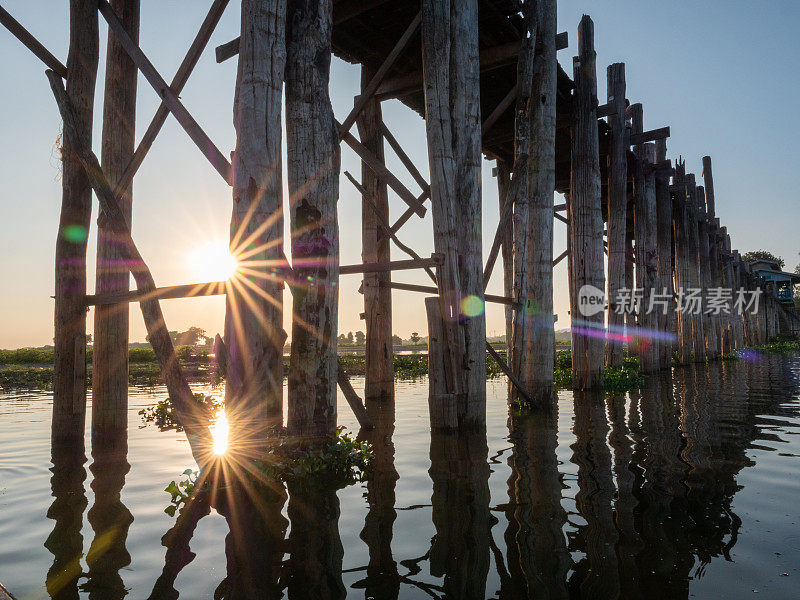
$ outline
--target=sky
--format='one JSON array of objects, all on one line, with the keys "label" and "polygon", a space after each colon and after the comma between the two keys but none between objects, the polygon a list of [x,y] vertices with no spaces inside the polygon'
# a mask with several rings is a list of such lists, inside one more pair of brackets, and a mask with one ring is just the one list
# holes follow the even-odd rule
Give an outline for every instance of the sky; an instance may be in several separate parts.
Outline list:
[{"label": "sky", "polygon": [[[559,61],[569,74],[576,47],[578,22],[585,11],[594,19],[598,70],[598,97],[605,102],[605,68],[613,62],[626,62],[627,98],[643,104],[645,130],[670,125],[669,158],[684,156],[688,171],[700,176],[704,154],[713,158],[717,213],[740,252],[764,248],[784,258],[790,271],[800,260],[800,205],[797,192],[800,78],[795,67],[800,61],[800,4],[794,0],[770,0],[769,4],[737,0],[650,2],[631,0],[561,0],[558,13],[559,31],[569,32],[569,48],[558,52]],[[60,163],[56,149],[60,118],[40,62],[4,29],[0,29],[0,141],[0,279],[6,288],[0,296],[0,349],[51,344],[53,335],[53,263],[61,196]],[[231,209],[231,191],[171,116],[138,173],[134,186],[133,237],[160,286],[209,281],[208,248],[225,248]],[[225,156],[235,146],[232,114],[236,59],[216,65],[213,48],[238,36],[240,3],[232,1],[180,98]],[[140,45],[166,80],[171,79],[210,5],[210,0],[143,1]],[[48,0],[4,0],[3,6],[65,63],[68,45],[68,2]],[[171,331],[199,325],[212,335],[222,331],[224,299],[216,297],[162,301],[165,317]],[[424,121],[394,99],[383,104],[384,120],[425,176],[428,172]],[[342,265],[360,262],[360,196],[343,176],[338,203]],[[404,338],[427,329],[422,295],[397,291],[393,292],[393,331]],[[335,115],[342,121],[359,89],[360,69],[333,58],[330,92]],[[363,330],[363,298],[358,292],[359,277],[350,275],[340,281],[339,332]],[[488,254],[498,219],[497,187],[489,160],[483,163],[483,206],[484,258]],[[401,240],[425,257],[433,251],[430,210],[424,220],[416,217],[400,232]],[[142,135],[158,105],[158,98],[145,79],[139,77],[137,139]],[[568,328],[566,260],[554,272],[556,328]],[[96,95],[94,149],[99,156],[106,29],[101,18],[101,62]],[[502,307],[487,306],[487,334],[504,331]],[[89,291],[93,290],[97,205],[95,201],[89,244]],[[131,306],[131,341],[143,341],[146,333],[138,306]],[[387,148],[387,164],[411,190],[419,188]],[[341,168],[360,176],[360,160],[344,145]],[[396,281],[428,284],[425,274],[405,271],[394,275]],[[555,222],[554,256],[565,249],[565,225]],[[390,191],[391,221],[404,211],[405,204]],[[502,271],[498,266],[488,293],[502,293]],[[286,291],[286,328],[289,332],[290,298]],[[405,257],[393,249],[393,260]]]}]

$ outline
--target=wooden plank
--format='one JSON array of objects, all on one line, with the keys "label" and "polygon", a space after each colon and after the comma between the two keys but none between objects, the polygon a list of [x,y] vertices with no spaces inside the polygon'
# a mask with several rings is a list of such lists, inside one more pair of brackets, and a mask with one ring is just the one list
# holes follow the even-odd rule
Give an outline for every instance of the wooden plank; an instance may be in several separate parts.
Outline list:
[{"label": "wooden plank", "polygon": [[355,103],[353,108],[339,127],[340,136],[349,131],[367,102],[372,99],[375,91],[407,46],[420,27],[421,19],[421,12],[418,12],[413,19],[400,38],[359,96],[356,97]]},{"label": "wooden plank", "polygon": [[[208,43],[208,42],[230,0],[214,0],[192,43],[187,52],[170,85],[170,89],[178,96],[182,91]],[[167,118],[171,110],[163,100],[158,108],[117,186],[118,191],[127,188],[144,160]]]},{"label": "wooden plank", "polygon": [[[350,146],[362,160],[379,178],[383,180],[397,193],[399,197],[411,207],[420,217],[424,217],[427,210],[420,200],[395,176],[389,170],[375,155],[351,134],[346,131],[342,136],[342,140]],[[341,132],[341,127],[339,123],[335,121],[337,127]]]},{"label": "wooden plank", "polygon": [[157,93],[198,148],[227,183],[231,186],[231,167],[228,161],[202,129],[181,102],[136,43],[129,36],[120,22],[107,0],[98,0],[98,9],[118,38],[122,46]]},{"label": "wooden plank", "polygon": [[385,122],[382,122],[382,132],[385,139],[420,187],[423,191],[427,190],[429,195],[430,185],[421,174],[414,163],[407,154],[386,125]]},{"label": "wooden plank", "polygon": [[139,302],[151,299],[159,300],[225,295],[228,282],[213,282],[167,286],[155,288],[144,292],[133,290],[122,292],[111,292],[102,294],[86,295],[84,301],[84,306],[96,306],[128,302]]},{"label": "wooden plank", "polygon": [[670,137],[670,127],[665,127],[657,129],[642,132],[632,133],[629,140],[629,145],[636,146],[649,142],[665,139]]},{"label": "wooden plank", "polygon": [[240,38],[238,37],[215,48],[215,57],[217,63],[221,63],[235,56],[239,53]]},{"label": "wooden plank", "polygon": [[555,212],[554,213],[554,218],[564,223],[565,224],[569,225],[569,221],[568,218]]},{"label": "wooden plank", "polygon": [[[342,265],[340,268],[340,274],[344,275],[362,273],[374,273],[391,271],[406,270],[429,267],[430,268],[442,266],[443,258],[441,254],[433,253],[430,258],[402,260],[382,263],[364,263],[356,265]],[[295,261],[294,268],[298,268],[297,260]]]},{"label": "wooden plank", "polygon": [[[416,292],[434,295],[438,295],[438,288],[431,286],[426,286],[392,281],[385,284],[386,287],[398,290]],[[516,306],[519,304],[513,298],[488,294],[484,296],[486,302],[494,303],[509,306]]]},{"label": "wooden plank", "polygon": [[373,430],[374,426],[368,414],[363,402],[354,389],[347,374],[343,365],[341,357],[339,357],[338,362],[337,381],[338,385],[361,427],[366,430]]},{"label": "wooden plank", "polygon": [[497,121],[510,107],[517,97],[517,85],[515,84],[512,88],[490,114],[483,122],[481,128],[481,133],[483,137],[494,125]]},{"label": "wooden plank", "polygon": [[[415,259],[422,260],[422,257],[409,247],[400,241],[398,237],[392,232],[387,220],[384,212],[380,210],[361,184],[347,171],[343,173],[357,189],[361,192],[365,202],[374,212],[380,228],[382,232],[396,244],[398,248],[410,256]],[[435,284],[437,278],[428,267],[424,269]]]},{"label": "wooden plank", "polygon": [[50,69],[63,78],[67,77],[67,68],[42,44],[23,26],[9,13],[0,5],[0,23]]},{"label": "wooden plank", "polygon": [[[153,299],[147,299],[140,303],[150,342],[154,350],[173,405],[176,411],[177,420],[185,430],[195,459],[201,468],[210,460],[211,437],[206,419],[198,408],[191,390],[183,374],[172,344],[159,303]],[[127,231],[123,214],[96,156],[78,135],[71,106],[61,79],[54,71],[48,69],[47,74],[62,117],[64,135],[88,176],[100,203],[101,217],[114,224],[119,234],[120,245],[125,249],[125,257],[136,282],[138,291],[145,293],[155,290],[155,284],[151,273]]]},{"label": "wooden plank", "polygon": [[553,264],[554,268],[557,265],[568,256],[569,252],[568,250],[565,250],[557,257],[553,260]]},{"label": "wooden plank", "polygon": [[526,391],[523,383],[512,371],[506,362],[492,346],[487,340],[485,346],[487,351],[494,359],[511,382],[517,393],[528,406],[540,406],[534,400]]}]

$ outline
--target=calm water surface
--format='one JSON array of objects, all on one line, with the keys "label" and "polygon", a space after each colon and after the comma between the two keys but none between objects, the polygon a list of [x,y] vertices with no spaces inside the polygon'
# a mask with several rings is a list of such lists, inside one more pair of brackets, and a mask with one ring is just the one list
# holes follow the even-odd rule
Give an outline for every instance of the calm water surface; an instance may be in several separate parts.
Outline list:
[{"label": "calm water surface", "polygon": [[[427,425],[427,381],[397,382],[397,403],[368,406],[378,427],[365,436],[376,446],[375,472],[371,482],[337,491],[295,489],[257,504],[233,503],[226,519],[202,499],[173,519],[163,512],[170,498],[162,489],[193,463],[183,434],[142,425],[138,410],[166,397],[164,388],[131,388],[129,444],[83,460],[50,455],[49,439],[50,393],[0,393],[0,580],[19,598],[377,598],[753,598],[800,598],[800,437],[800,357],[764,357],[758,360],[675,370],[674,378],[651,378],[643,391],[616,397],[561,392],[556,415],[522,416],[508,413],[504,380],[489,381],[487,432],[462,436],[431,435]],[[342,398],[339,422],[357,431],[352,414]]]}]

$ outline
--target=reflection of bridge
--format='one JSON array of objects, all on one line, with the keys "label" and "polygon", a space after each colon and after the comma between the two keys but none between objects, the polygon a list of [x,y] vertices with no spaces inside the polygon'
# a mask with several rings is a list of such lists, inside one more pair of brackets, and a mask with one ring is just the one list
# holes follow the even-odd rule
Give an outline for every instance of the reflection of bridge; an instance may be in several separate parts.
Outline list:
[{"label": "reflection of bridge", "polygon": [[[775,416],[797,419],[796,395],[800,383],[785,358],[767,358],[757,363],[721,363],[675,370],[675,380],[652,377],[642,391],[620,398],[576,392],[572,399],[574,418],[571,466],[560,467],[556,457],[557,435],[556,414],[509,415],[510,440],[508,498],[490,498],[488,452],[485,434],[433,434],[430,446],[433,524],[436,532],[429,549],[413,557],[397,558],[392,549],[397,477],[394,458],[394,406],[390,403],[367,403],[376,429],[361,434],[375,445],[374,473],[366,488],[367,511],[361,535],[370,557],[366,565],[347,570],[364,574],[349,591],[363,588],[366,598],[391,599],[402,597],[487,598],[496,592],[485,588],[492,562],[497,572],[500,599],[551,598],[640,598],[645,590],[658,590],[659,597],[688,598],[690,581],[701,577],[712,560],[730,557],[742,523],[731,507],[740,486],[736,476],[745,467],[754,465],[746,453],[758,440],[783,441],[760,427],[774,423]],[[163,571],[153,585],[151,599],[177,598],[176,579],[195,557],[189,546],[198,523],[213,507],[227,518],[230,530],[226,539],[227,575],[215,591],[218,598],[325,598],[344,598],[339,500],[334,489],[279,485],[271,495],[220,497],[201,492],[182,509],[174,526],[162,539],[167,549]],[[91,548],[105,544],[102,561],[91,561],[87,574],[71,561],[82,552],[81,523],[86,504],[84,463],[53,458],[53,504],[48,514],[57,523],[45,546],[55,555],[47,586],[53,598],[76,598],[79,585],[93,597],[120,598],[125,594],[120,571],[130,560],[124,544],[131,515],[119,501],[125,473],[125,457],[117,452],[107,460],[95,455],[95,505],[88,515],[96,534]],[[506,518],[502,539],[493,533],[496,513]],[[564,499],[574,492],[575,510],[564,511]],[[425,562],[438,583],[419,576]],[[573,468],[578,476],[564,479],[564,471]],[[286,506],[289,522],[281,515]]]}]

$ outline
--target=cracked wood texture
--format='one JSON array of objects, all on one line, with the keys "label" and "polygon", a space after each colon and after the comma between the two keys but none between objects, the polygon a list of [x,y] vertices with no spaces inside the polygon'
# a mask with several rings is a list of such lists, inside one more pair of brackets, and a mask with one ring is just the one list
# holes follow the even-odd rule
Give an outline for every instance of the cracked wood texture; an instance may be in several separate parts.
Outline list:
[{"label": "cracked wood texture", "polygon": [[290,434],[310,438],[334,434],[336,424],[338,278],[339,274],[339,236],[337,210],[340,158],[339,135],[334,119],[329,94],[332,17],[332,0],[291,0],[288,5],[287,22],[286,115],[288,178],[293,267],[299,281],[293,289],[292,339],[288,388],[288,427]]},{"label": "cracked wood texture", "polygon": [[[627,210],[627,158],[625,106],[626,87],[624,63],[615,63],[607,67],[607,102],[614,107],[608,119],[610,137],[607,160],[608,166],[608,275],[607,289],[608,314],[608,329],[613,333],[621,333],[624,328],[625,314],[615,311],[615,302],[619,290],[625,287]],[[607,343],[605,351],[605,363],[607,367],[621,367],[623,362],[623,345],[619,343]]]},{"label": "cracked wood texture", "polygon": [[[113,438],[127,429],[129,303],[98,305],[95,309],[92,391],[92,438]],[[129,232],[132,220],[132,180],[121,190],[119,185],[134,154],[135,144],[136,99],[138,70],[110,27],[108,37],[102,136],[101,165],[113,189],[117,190],[119,202]],[[96,294],[129,291],[130,270],[122,258],[118,238],[103,220],[98,219]],[[110,4],[128,34],[137,44],[139,38],[140,0],[111,0]]]},{"label": "cracked wood texture", "polygon": [[248,447],[263,441],[266,426],[282,424],[283,347],[286,337],[283,327],[283,281],[273,273],[282,264],[284,223],[281,160],[281,128],[283,83],[286,60],[285,28],[286,20],[286,0],[242,0],[240,47],[234,108],[234,125],[236,132],[236,150],[232,153],[233,199],[230,233],[230,251],[239,261],[239,269],[230,282],[226,301],[225,340],[230,357],[226,395],[232,445]]},{"label": "cracked wood texture", "polygon": [[517,375],[524,380],[527,393],[536,401],[549,405],[553,403],[554,336],[553,307],[553,246],[555,167],[557,71],[558,67],[556,55],[557,13],[556,0],[539,0],[536,4],[536,21],[537,31],[534,42],[535,49],[530,114],[532,135],[529,164],[530,215],[529,222],[528,279],[527,300],[530,308],[527,321],[526,352],[528,356],[525,372]]},{"label": "cracked wood texture", "polygon": [[[394,394],[394,374],[392,336],[392,314],[391,271],[364,274],[363,284],[366,331],[365,366],[365,398],[391,398]],[[362,186],[365,196],[362,200],[362,262],[367,263],[385,263],[390,261],[390,237],[382,234],[380,223],[389,222],[388,192],[386,183],[380,179],[366,163],[362,161]],[[384,165],[384,153],[382,114],[380,103],[372,98],[366,101],[356,121],[361,143]],[[375,74],[367,67],[362,65],[361,81],[362,92]]]},{"label": "cracked wood texture", "polygon": [[[672,215],[673,211],[672,200],[669,189],[669,176],[661,172],[657,172],[655,179],[656,209],[657,224],[656,228],[657,260],[657,286],[660,294],[665,289],[672,299],[674,294],[672,244]],[[674,300],[669,300],[666,315],[660,310],[657,316],[658,320],[658,330],[676,336],[676,311]],[[657,360],[661,369],[669,369],[675,344],[674,340],[664,340],[660,346]],[[658,140],[655,145],[655,163],[659,164],[667,160],[666,140]]]},{"label": "cracked wood texture", "polygon": [[578,56],[574,58],[575,102],[573,117],[570,197],[571,277],[573,281],[571,299],[572,357],[572,384],[574,389],[587,389],[603,387],[604,339],[596,334],[603,329],[603,311],[589,317],[580,313],[578,297],[583,286],[592,286],[600,290],[605,290],[603,259],[603,230],[598,129],[596,113],[596,54],[594,48],[594,27],[591,19],[584,14],[578,29]]},{"label": "cracked wood texture", "polygon": [[485,373],[486,353],[485,322],[483,310],[462,312],[462,299],[471,297],[467,304],[471,309],[483,302],[483,281],[481,247],[481,180],[480,73],[478,43],[478,0],[422,0],[423,65],[425,85],[425,113],[431,181],[431,195],[435,251],[444,255],[444,262],[437,274],[443,318],[443,352],[445,389],[456,396],[459,428],[482,426],[485,422]]},{"label": "cracked wood texture", "polygon": [[[91,218],[92,186],[70,139],[64,139],[62,149],[62,201],[55,255],[55,282],[54,397],[52,427],[52,439],[54,443],[64,441],[83,445],[86,405],[86,312],[82,301],[86,291],[86,261],[87,239]],[[66,95],[75,113],[74,131],[81,144],[87,147],[91,146],[93,115],[93,104],[99,57],[98,17],[96,3],[89,0],[70,0],[70,39],[67,63],[69,76],[66,82]]]},{"label": "cracked wood texture", "polygon": [[[709,228],[706,207],[705,190],[703,186],[698,186],[696,192],[696,203],[698,210],[699,244],[699,253],[701,284],[704,299],[708,297],[709,288],[714,288],[711,271],[711,254]],[[710,314],[704,314],[703,321],[703,328],[706,347],[705,353],[710,361],[719,357],[718,346],[718,341],[714,316]]]}]

